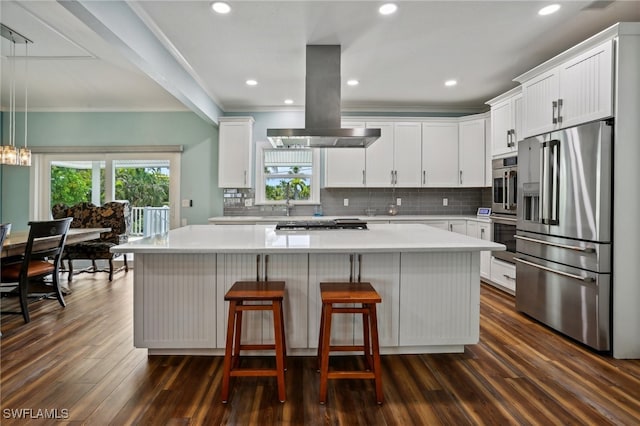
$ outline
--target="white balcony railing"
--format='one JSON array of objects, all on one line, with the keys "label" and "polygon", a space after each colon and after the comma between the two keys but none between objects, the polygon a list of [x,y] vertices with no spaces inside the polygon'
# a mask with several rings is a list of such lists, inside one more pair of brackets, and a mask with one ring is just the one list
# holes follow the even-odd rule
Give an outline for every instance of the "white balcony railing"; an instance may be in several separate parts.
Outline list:
[{"label": "white balcony railing", "polygon": [[169,231],[170,227],[170,210],[168,206],[162,207],[132,207],[131,217],[132,223],[130,235],[135,236],[142,236],[146,237]]}]

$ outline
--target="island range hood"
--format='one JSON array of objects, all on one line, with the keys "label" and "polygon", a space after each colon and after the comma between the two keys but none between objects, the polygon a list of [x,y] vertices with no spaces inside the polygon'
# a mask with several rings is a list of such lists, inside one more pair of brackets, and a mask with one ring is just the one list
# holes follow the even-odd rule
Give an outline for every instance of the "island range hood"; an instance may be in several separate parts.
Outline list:
[{"label": "island range hood", "polygon": [[352,148],[357,147],[366,148],[381,136],[381,129],[353,128],[341,128],[341,45],[306,45],[306,84],[305,107],[305,129],[267,129],[267,137],[274,147],[302,148]]}]

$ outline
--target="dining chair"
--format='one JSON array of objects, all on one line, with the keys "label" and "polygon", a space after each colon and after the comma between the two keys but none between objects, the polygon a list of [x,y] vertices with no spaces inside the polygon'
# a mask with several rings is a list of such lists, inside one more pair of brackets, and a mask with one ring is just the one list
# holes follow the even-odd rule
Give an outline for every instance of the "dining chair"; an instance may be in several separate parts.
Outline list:
[{"label": "dining chair", "polygon": [[0,249],[2,249],[5,240],[9,233],[11,228],[11,224],[9,223],[5,223],[7,224],[0,224]]},{"label": "dining chair", "polygon": [[[29,222],[29,234],[24,254],[16,261],[0,266],[0,286],[5,294],[9,291],[16,293],[19,298],[21,312],[3,311],[2,314],[21,314],[27,324],[30,320],[27,302],[29,293],[38,294],[38,300],[54,295],[62,307],[66,306],[59,284],[59,273],[60,259],[72,218],[67,218],[51,221],[35,221]],[[43,279],[50,275],[52,279],[52,285],[43,284]]]}]

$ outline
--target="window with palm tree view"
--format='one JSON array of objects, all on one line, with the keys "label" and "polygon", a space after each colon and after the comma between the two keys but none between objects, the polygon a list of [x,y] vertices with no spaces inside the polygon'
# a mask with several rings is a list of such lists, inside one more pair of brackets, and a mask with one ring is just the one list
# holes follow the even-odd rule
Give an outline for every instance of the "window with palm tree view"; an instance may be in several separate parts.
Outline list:
[{"label": "window with palm tree view", "polygon": [[315,198],[315,194],[318,190],[314,184],[314,156],[312,150],[306,149],[263,149],[263,158],[264,202],[268,203],[289,200],[301,202],[312,202]]}]

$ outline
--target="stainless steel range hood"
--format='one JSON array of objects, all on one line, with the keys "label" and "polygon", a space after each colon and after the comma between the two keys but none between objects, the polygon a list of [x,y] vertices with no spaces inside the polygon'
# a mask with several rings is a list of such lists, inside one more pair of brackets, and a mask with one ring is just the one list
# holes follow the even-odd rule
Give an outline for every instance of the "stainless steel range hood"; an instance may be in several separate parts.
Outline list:
[{"label": "stainless steel range hood", "polygon": [[316,148],[340,148],[367,147],[380,137],[381,133],[380,129],[354,128],[341,128],[341,78],[340,65],[341,49],[340,45],[306,45],[306,84],[305,107],[305,129],[267,129],[267,136],[273,146],[279,147]]}]

